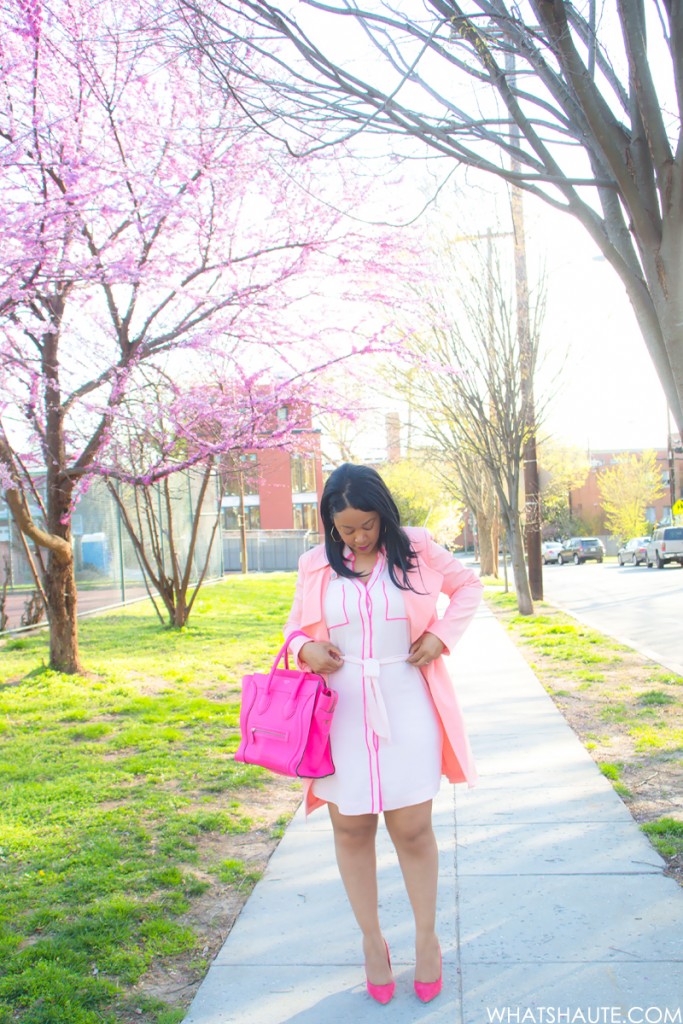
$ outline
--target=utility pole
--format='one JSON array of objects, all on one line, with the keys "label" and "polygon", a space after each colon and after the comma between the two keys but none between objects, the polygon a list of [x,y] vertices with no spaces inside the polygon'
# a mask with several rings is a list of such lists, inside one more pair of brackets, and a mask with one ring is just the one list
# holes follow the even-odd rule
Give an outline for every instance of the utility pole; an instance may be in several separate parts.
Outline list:
[{"label": "utility pole", "polygon": [[[534,362],[530,335],[528,281],[524,224],[523,193],[521,188],[513,182],[511,186],[511,210],[514,234],[514,258],[516,294],[517,331],[521,356],[521,374],[527,433],[524,446],[525,534],[530,592],[534,600],[543,600],[543,577],[541,543],[541,507],[536,445],[536,428],[533,380]],[[515,56],[511,49],[505,49],[506,73],[513,75],[515,71]],[[513,119],[510,129],[510,139],[513,146],[518,146],[521,138],[519,127]],[[521,171],[521,165],[513,153],[511,157],[512,172]]]}]

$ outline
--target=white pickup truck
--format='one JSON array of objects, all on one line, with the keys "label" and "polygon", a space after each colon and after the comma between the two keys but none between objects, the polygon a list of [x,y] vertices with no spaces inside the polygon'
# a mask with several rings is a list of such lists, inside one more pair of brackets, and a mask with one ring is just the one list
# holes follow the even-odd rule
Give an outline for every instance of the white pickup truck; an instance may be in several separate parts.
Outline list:
[{"label": "white pickup truck", "polygon": [[666,563],[676,561],[683,567],[683,526],[668,526],[656,529],[649,541],[647,548],[647,563],[648,567],[655,565],[660,569],[664,567]]}]

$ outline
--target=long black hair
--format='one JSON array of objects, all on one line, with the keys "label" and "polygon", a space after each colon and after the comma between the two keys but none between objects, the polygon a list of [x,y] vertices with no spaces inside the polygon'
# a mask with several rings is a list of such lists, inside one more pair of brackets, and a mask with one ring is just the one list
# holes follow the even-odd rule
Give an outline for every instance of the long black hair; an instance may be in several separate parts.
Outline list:
[{"label": "long black hair", "polygon": [[328,560],[334,571],[341,576],[352,578],[361,575],[352,570],[343,558],[344,540],[332,537],[333,517],[349,507],[366,512],[376,512],[380,517],[379,545],[385,550],[390,577],[396,586],[404,590],[414,590],[407,573],[417,567],[417,556],[406,533],[401,527],[399,511],[387,485],[377,471],[367,466],[344,463],[332,472],[325,485],[322,496],[320,509],[325,533],[325,547]]}]

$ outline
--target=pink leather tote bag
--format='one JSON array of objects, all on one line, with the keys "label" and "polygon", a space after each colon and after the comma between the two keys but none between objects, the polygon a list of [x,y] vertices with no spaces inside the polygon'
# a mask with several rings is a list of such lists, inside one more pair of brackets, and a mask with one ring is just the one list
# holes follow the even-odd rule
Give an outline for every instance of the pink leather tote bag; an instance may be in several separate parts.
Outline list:
[{"label": "pink leather tote bag", "polygon": [[[299,630],[290,635],[276,657],[269,674],[254,673],[243,677],[240,718],[241,742],[235,756],[236,761],[262,766],[280,775],[305,778],[320,778],[334,774],[335,770],[331,754],[329,734],[337,699],[336,691],[329,689],[321,676],[307,671],[289,668],[288,647],[293,637],[304,634]],[[284,654],[285,669],[278,666]]]}]

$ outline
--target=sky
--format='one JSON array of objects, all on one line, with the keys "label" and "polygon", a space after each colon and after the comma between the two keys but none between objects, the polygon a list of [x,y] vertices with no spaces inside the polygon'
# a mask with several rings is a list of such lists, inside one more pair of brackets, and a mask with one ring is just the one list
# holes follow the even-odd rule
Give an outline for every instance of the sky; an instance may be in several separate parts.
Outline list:
[{"label": "sky", "polygon": [[668,428],[667,402],[623,285],[581,225],[570,217],[532,199],[526,203],[530,261],[544,257],[548,292],[543,341],[552,370],[560,375],[556,385],[548,384],[552,393],[557,388],[548,410],[547,428],[558,438],[586,449],[666,448]]}]

